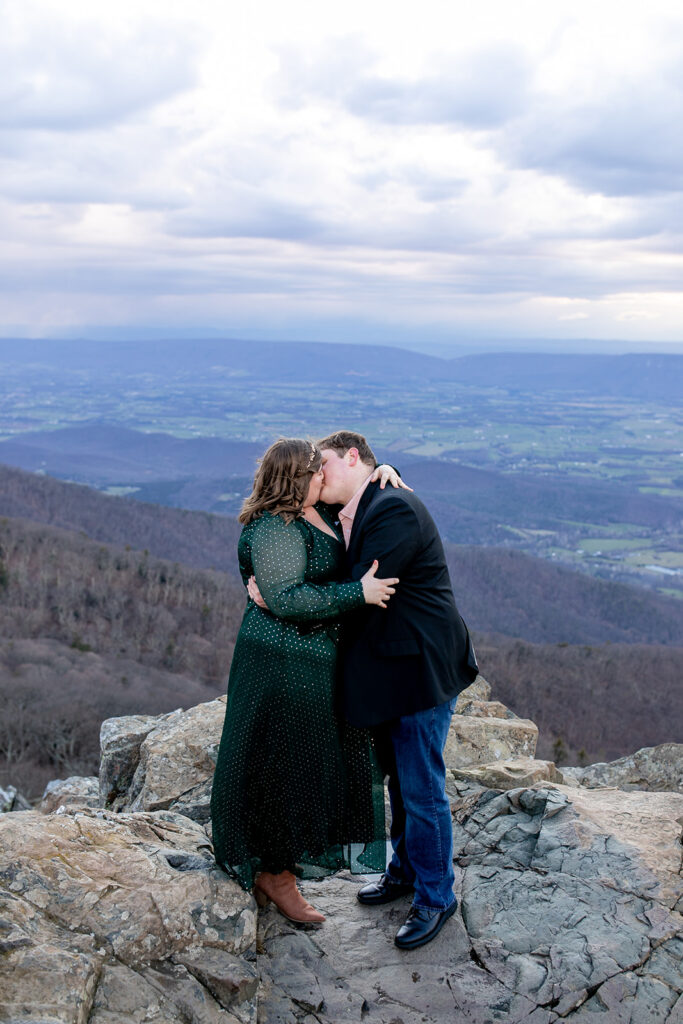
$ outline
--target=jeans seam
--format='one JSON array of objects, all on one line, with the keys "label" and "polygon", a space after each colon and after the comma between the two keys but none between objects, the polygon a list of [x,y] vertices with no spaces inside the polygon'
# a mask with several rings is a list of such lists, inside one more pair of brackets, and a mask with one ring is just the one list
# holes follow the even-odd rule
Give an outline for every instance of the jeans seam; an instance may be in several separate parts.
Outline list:
[{"label": "jeans seam", "polygon": [[429,750],[430,758],[430,769],[429,773],[430,789],[430,795],[432,807],[432,816],[435,821],[438,839],[438,843],[439,855],[442,861],[439,883],[443,882],[445,875],[443,863],[443,848],[440,824],[436,809],[436,804],[434,792],[434,776],[431,763],[433,748],[436,717],[436,708],[434,708],[431,715],[430,722]]}]

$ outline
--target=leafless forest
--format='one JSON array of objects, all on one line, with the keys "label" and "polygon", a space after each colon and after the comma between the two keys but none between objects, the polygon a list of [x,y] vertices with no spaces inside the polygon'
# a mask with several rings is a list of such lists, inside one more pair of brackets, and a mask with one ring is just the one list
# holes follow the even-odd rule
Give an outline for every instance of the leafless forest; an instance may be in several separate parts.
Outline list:
[{"label": "leafless forest", "polygon": [[[0,525],[0,785],[12,784],[34,799],[51,778],[96,772],[101,719],[115,715],[163,712],[207,700],[224,691],[235,638],[245,603],[243,586],[232,574],[188,567],[139,550],[95,542],[84,534],[5,516]],[[566,573],[568,591],[557,590],[558,576],[550,565],[548,577],[519,578],[530,558],[501,551],[496,566],[484,549],[455,549],[459,560],[451,565],[455,586],[479,621],[488,614],[489,630],[475,632],[480,664],[496,695],[521,716],[535,719],[541,730],[538,754],[569,763],[615,758],[648,744],[680,739],[675,726],[683,719],[683,648],[658,644],[596,642],[595,635],[612,628],[618,639],[645,630],[666,633],[675,623],[647,593],[640,626],[625,614],[619,626],[613,600],[626,590]],[[523,636],[526,620],[544,641],[549,633],[572,639],[583,630],[586,643],[521,641],[493,630],[504,615]],[[594,589],[583,592],[583,609],[571,602],[574,577]],[[521,585],[527,588],[526,603],[514,600]],[[99,498],[114,512],[114,499]],[[533,604],[540,610],[536,621],[530,615]]]},{"label": "leafless forest", "polygon": [[151,557],[148,553],[95,544],[83,535],[20,520],[0,519],[0,785],[11,783],[35,797],[50,778],[95,772],[97,765],[99,726],[103,718],[120,714],[157,713],[194,704],[224,692],[233,646],[245,602],[243,585],[228,574],[190,568]]},{"label": "leafless forest", "polygon": [[480,636],[477,651],[484,673],[493,685],[496,696],[520,716],[530,718],[539,725],[538,756],[568,764],[590,763],[618,758],[643,747],[665,742],[683,742],[683,648],[641,644],[534,644],[503,637]]}]

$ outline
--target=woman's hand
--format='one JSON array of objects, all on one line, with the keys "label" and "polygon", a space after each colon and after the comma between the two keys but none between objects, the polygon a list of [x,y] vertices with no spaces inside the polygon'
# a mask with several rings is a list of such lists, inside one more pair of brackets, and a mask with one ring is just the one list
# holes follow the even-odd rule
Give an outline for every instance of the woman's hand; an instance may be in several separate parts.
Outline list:
[{"label": "woman's hand", "polygon": [[394,487],[413,491],[413,489],[406,485],[393,467],[387,464],[382,464],[375,469],[371,478],[372,482],[380,481],[380,489],[384,489],[388,481]]},{"label": "woman's hand", "polygon": [[267,605],[262,596],[255,579],[253,575],[249,579],[247,585],[247,589],[249,596],[257,606],[263,609],[267,609]]},{"label": "woman's hand", "polygon": [[386,603],[395,592],[395,585],[399,583],[398,578],[376,579],[375,574],[378,568],[378,561],[374,560],[370,568],[361,579],[365,601],[366,604],[376,605],[383,608],[387,607]]}]

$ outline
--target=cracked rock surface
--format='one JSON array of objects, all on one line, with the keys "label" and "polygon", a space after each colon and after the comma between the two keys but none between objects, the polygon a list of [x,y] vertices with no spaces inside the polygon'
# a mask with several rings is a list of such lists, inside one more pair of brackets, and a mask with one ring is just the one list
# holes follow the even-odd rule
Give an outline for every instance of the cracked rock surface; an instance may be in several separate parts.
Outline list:
[{"label": "cracked rock surface", "polygon": [[[583,793],[580,809],[572,804],[576,789],[544,786],[500,792],[489,790],[456,803],[454,824],[459,910],[430,945],[410,952],[398,951],[392,939],[410,907],[408,897],[384,907],[365,908],[354,899],[359,880],[348,875],[302,886],[306,896],[328,919],[318,931],[297,931],[270,907],[260,913],[258,967],[261,978],[258,1021],[264,1024],[363,1021],[373,1024],[427,1024],[446,1021],[550,1024],[561,1019],[583,1024],[678,1022],[683,1004],[683,947],[681,914],[680,833],[683,799],[679,794],[656,794],[663,800],[652,802],[652,794],[615,794],[626,801],[618,834],[611,829],[615,791]],[[655,836],[660,855],[651,859]]]},{"label": "cracked rock surface", "polygon": [[81,777],[73,776],[63,780],[59,779],[50,781],[47,785],[37,809],[46,814],[52,813],[61,807],[75,810],[99,806],[99,781],[97,777]]},{"label": "cracked rock surface", "polygon": [[255,1019],[256,974],[252,962],[256,931],[255,903],[214,864],[205,830],[191,820],[169,812],[122,815],[90,811],[45,815],[32,811],[2,816],[0,826],[0,1022],[30,1021],[102,1024],[194,1022],[198,1024],[245,1024]]}]

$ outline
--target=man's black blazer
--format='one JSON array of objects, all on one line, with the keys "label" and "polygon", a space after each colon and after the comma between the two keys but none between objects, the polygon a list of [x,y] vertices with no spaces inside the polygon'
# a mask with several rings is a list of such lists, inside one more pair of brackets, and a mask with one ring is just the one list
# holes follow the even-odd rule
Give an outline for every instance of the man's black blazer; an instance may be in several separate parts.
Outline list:
[{"label": "man's black blazer", "polygon": [[468,631],[457,609],[442,544],[435,523],[421,500],[412,492],[392,488],[380,489],[378,483],[370,483],[362,496],[353,523],[347,555],[348,576],[358,581],[377,558],[379,578],[398,577],[400,581],[385,610],[377,606],[367,606],[344,618],[341,664],[345,716],[353,725],[370,726],[432,707],[450,700],[473,681],[479,671]]}]

